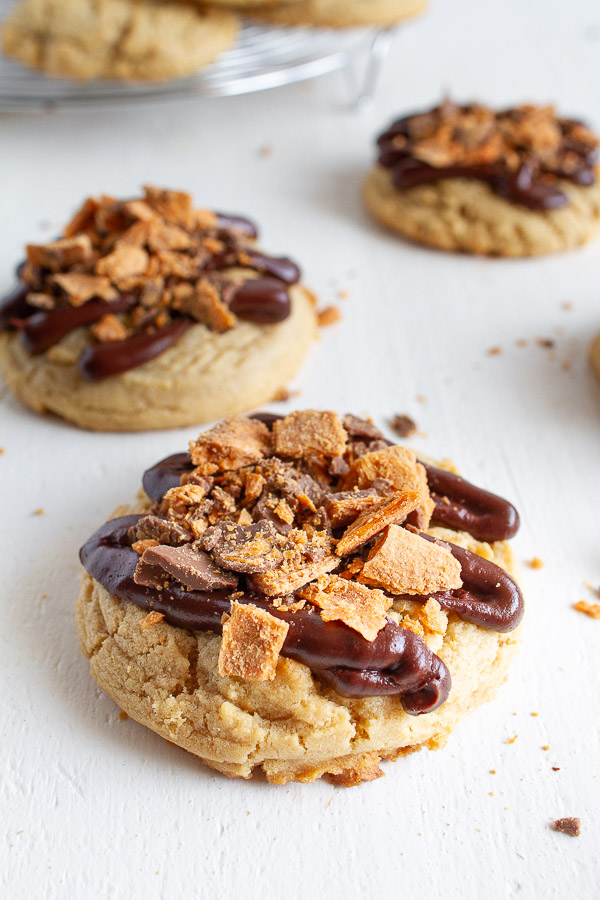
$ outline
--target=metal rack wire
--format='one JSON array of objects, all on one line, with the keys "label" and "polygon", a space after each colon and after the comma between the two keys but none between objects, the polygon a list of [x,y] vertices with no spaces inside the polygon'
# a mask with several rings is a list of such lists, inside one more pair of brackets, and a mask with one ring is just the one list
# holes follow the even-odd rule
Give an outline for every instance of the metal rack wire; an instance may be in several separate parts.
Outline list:
[{"label": "metal rack wire", "polygon": [[[142,103],[155,103],[204,96],[229,96],[263,90],[318,77],[337,70],[345,71],[352,105],[362,105],[373,95],[382,63],[389,49],[391,34],[389,30],[371,28],[340,31],[306,28],[285,28],[246,23],[235,46],[221,55],[215,63],[191,77],[162,84],[138,84],[106,81],[76,82],[46,76],[0,56],[0,111],[36,111],[52,108],[80,109],[137,106]],[[0,0],[0,20],[13,0]]]}]

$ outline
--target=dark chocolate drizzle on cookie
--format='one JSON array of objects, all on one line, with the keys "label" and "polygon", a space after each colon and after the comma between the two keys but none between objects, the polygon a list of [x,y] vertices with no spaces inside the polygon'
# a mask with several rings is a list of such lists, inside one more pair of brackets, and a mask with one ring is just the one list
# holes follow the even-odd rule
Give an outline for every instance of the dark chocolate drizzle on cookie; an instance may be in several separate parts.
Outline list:
[{"label": "dark chocolate drizzle on cookie", "polygon": [[[230,267],[240,266],[254,270],[259,276],[239,284],[232,282],[229,297],[229,309],[240,320],[262,325],[277,324],[288,318],[291,312],[290,286],[298,282],[301,276],[299,267],[287,257],[272,257],[245,245],[240,249],[240,236],[253,241],[259,235],[256,226],[248,219],[217,212],[216,217],[216,234],[224,247],[205,264],[205,272],[219,272]],[[26,301],[33,289],[26,285],[18,285],[0,303],[0,331],[14,329],[20,330],[23,344],[30,354],[37,355],[45,352],[77,328],[94,324],[105,315],[126,312],[134,306],[135,298],[125,294],[113,301],[92,298],[80,305],[73,305],[58,297],[56,308],[41,311]],[[173,309],[171,322],[159,326],[152,318],[124,339],[92,344],[83,350],[76,366],[84,380],[95,381],[121,374],[153,359],[175,344],[195,319]],[[24,266],[20,266],[18,276],[23,276]]]},{"label": "dark chocolate drizzle on cookie", "polygon": [[[405,712],[415,715],[433,711],[447,699],[451,683],[450,675],[445,665],[416,634],[389,621],[371,643],[340,622],[324,622],[316,611],[300,610],[293,612],[275,608],[263,597],[249,593],[236,597],[238,602],[248,602],[266,609],[273,615],[286,621],[290,626],[282,651],[283,655],[303,663],[345,697],[359,697],[387,694],[399,695]],[[128,530],[142,517],[133,515],[107,522],[85,543],[80,552],[81,562],[88,573],[114,596],[131,601],[141,608],[161,612],[169,624],[192,630],[209,630],[222,633],[221,616],[230,611],[229,591],[190,591],[175,583],[166,590],[158,590],[138,585],[133,578],[139,557],[129,545]]]},{"label": "dark chocolate drizzle on cookie", "polygon": [[[511,202],[539,211],[548,211],[566,206],[569,202],[567,195],[556,185],[557,179],[565,179],[582,186],[591,186],[596,180],[595,168],[598,158],[597,143],[590,131],[586,133],[587,141],[577,136],[584,128],[581,123],[566,119],[556,119],[562,137],[557,155],[560,162],[549,165],[524,147],[516,149],[521,158],[517,168],[509,168],[501,158],[490,164],[485,163],[472,165],[432,165],[414,155],[414,143],[411,136],[411,125],[429,115],[444,114],[444,108],[471,112],[476,106],[457,107],[448,102],[428,113],[413,114],[399,119],[378,138],[379,164],[391,170],[392,184],[401,191],[445,179],[467,178],[485,182],[498,194]],[[518,109],[505,111],[495,114],[498,121],[516,117],[522,112]]]}]

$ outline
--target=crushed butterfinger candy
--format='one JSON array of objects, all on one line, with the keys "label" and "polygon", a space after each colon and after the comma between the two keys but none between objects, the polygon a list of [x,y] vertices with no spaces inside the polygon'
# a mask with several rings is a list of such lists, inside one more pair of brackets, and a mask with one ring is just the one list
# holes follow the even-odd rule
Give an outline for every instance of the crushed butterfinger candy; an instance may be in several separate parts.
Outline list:
[{"label": "crushed butterfinger candy", "polygon": [[396,525],[390,525],[372,550],[358,577],[360,582],[382,588],[396,594],[419,594],[426,595],[441,591],[458,589],[462,585],[460,564],[448,549]]},{"label": "crushed butterfinger candy", "polygon": [[230,618],[223,624],[223,633],[218,661],[218,671],[221,676],[232,676],[253,681],[273,680],[276,674],[277,662],[289,628],[288,623],[251,604],[240,604],[234,600]]},{"label": "crushed butterfinger candy", "polygon": [[316,584],[311,584],[299,592],[303,598],[320,607],[323,621],[340,620],[363,636],[367,641],[373,641],[387,621],[385,613],[393,603],[392,599],[379,590],[374,590],[335,575],[323,575],[318,578]]}]

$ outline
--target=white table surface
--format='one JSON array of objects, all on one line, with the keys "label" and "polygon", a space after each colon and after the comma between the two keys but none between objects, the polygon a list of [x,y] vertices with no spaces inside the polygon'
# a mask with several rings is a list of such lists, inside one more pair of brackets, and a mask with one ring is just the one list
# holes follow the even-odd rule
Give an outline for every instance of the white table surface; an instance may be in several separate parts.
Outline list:
[{"label": "white table surface", "polygon": [[[121,722],[115,704],[96,688],[77,646],[73,613],[79,575],[77,548],[117,505],[135,496],[143,468],[182,447],[195,429],[140,435],[89,434],[25,411],[2,389],[0,411],[2,551],[1,670],[1,820],[6,829],[0,867],[6,898],[343,898],[598,898],[600,894],[600,696],[598,672],[600,624],[571,609],[576,599],[593,599],[584,582],[600,585],[599,509],[600,388],[586,361],[587,344],[600,325],[599,242],[575,253],[536,261],[493,261],[449,256],[415,248],[381,232],[361,210],[358,184],[372,158],[372,138],[395,114],[433,103],[446,88],[461,100],[476,97],[503,105],[526,99],[551,102],[600,126],[600,8],[596,0],[505,0],[501,5],[467,0],[438,0],[427,16],[398,34],[373,107],[356,115],[344,108],[341,76],[260,95],[124,112],[0,117],[1,198],[0,289],[8,289],[24,243],[52,237],[87,193],[133,194],[143,182],[191,190],[199,204],[251,214],[261,223],[265,248],[297,257],[323,304],[340,303],[344,320],[324,333],[294,385],[303,394],[278,410],[304,405],[372,413],[380,424],[396,412],[411,413],[427,436],[411,443],[434,456],[451,455],[469,478],[514,500],[524,522],[515,544],[529,611],[522,652],[497,700],[465,720],[444,751],[415,754],[385,767],[386,778],[349,790],[322,783],[282,786],[227,780],[130,720]],[[549,829],[551,818],[580,815],[583,833],[577,840]],[[538,572],[523,564],[535,555],[546,563]],[[538,337],[556,341],[552,350],[536,345]]]}]

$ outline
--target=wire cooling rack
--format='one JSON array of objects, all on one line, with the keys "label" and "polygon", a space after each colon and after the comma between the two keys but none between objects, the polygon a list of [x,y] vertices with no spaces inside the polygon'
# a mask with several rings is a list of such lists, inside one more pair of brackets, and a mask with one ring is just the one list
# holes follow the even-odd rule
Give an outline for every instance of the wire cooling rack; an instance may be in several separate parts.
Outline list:
[{"label": "wire cooling rack", "polygon": [[[47,76],[0,56],[0,110],[31,111],[53,108],[86,109],[92,107],[122,107],[202,96],[228,96],[263,90],[317,77],[338,70],[346,71],[351,103],[358,104],[370,98],[375,88],[381,64],[387,53],[391,37],[391,31],[371,28],[340,31],[306,28],[285,28],[247,23],[242,28],[237,44],[221,55],[215,63],[191,77],[161,84],[129,83],[105,81],[77,82]],[[0,0],[0,19],[4,17],[14,0]]]}]

